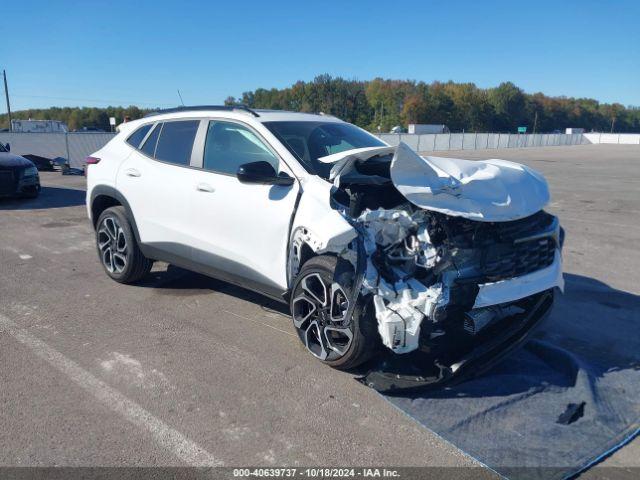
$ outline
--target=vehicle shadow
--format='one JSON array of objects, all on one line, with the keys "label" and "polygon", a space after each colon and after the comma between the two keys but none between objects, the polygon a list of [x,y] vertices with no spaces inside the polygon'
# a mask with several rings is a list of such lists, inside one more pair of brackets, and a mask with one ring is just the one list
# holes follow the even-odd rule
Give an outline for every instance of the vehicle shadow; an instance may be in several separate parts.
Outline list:
[{"label": "vehicle shadow", "polygon": [[62,187],[43,187],[38,197],[33,199],[25,198],[9,198],[0,200],[0,210],[37,210],[68,207],[84,205],[86,193],[85,191]]},{"label": "vehicle shadow", "polygon": [[554,388],[572,388],[582,383],[590,387],[606,374],[628,370],[640,370],[640,296],[615,289],[608,285],[595,279],[573,274],[565,274],[565,294],[558,296],[550,317],[540,326],[532,339],[521,349],[511,354],[484,374],[453,386],[441,389],[400,393],[393,395],[412,398],[505,397],[520,394],[529,394],[539,390]]},{"label": "vehicle shadow", "polygon": [[166,270],[153,271],[149,276],[136,284],[136,286],[157,289],[159,294],[179,297],[211,293],[213,291],[219,292],[259,305],[264,308],[288,316],[289,310],[287,305],[260,294],[244,288],[172,265],[168,265]]},{"label": "vehicle shadow", "polygon": [[[637,329],[640,324],[640,296],[615,289],[595,279],[573,274],[565,274],[565,294],[558,296],[551,315],[540,327],[530,342],[482,375],[450,387],[391,394],[411,398],[503,397],[549,388],[569,388],[584,380],[594,381],[608,373],[630,369],[640,371],[640,336]],[[249,290],[177,267],[169,265],[166,271],[155,271],[137,286],[157,289],[160,294],[178,296],[205,294],[215,291],[257,304],[264,308],[289,316],[288,306]],[[375,368],[375,359],[351,372],[357,376]]]}]

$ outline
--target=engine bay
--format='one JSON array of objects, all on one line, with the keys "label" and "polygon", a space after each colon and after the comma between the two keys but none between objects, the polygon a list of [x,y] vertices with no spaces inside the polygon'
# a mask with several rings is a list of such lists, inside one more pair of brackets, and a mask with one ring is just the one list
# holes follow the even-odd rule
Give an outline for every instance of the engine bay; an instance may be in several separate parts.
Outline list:
[{"label": "engine bay", "polygon": [[[497,222],[480,221],[421,208],[408,201],[392,182],[390,170],[392,154],[383,155],[353,162],[349,171],[335,178],[332,196],[333,207],[342,213],[360,234],[366,256],[360,293],[365,296],[371,296],[382,344],[395,353],[404,354],[419,350],[425,353],[451,351],[451,342],[459,346],[471,344],[485,332],[489,331],[504,320],[524,313],[521,296],[505,302],[486,300],[481,307],[475,304],[483,285],[494,285],[551,268],[556,261],[562,241],[557,219],[543,210],[516,220]],[[345,258],[354,256],[344,252]]]}]

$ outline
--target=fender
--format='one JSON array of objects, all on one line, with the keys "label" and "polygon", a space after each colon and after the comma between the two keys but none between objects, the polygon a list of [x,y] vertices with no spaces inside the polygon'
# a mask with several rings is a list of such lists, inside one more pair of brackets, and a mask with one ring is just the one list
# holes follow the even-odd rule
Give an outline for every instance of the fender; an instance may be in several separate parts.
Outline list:
[{"label": "fender", "polygon": [[287,275],[288,287],[291,288],[294,279],[298,272],[302,260],[304,260],[303,246],[315,254],[332,253],[341,254],[358,235],[356,231],[339,212],[331,207],[331,192],[332,186],[325,181],[311,177],[300,183],[303,191],[293,214],[293,220],[290,231],[287,260]]},{"label": "fender", "polygon": [[[95,199],[100,196],[105,196],[114,198],[124,207],[132,227],[135,238],[138,244],[142,244],[134,215],[128,202],[122,193],[113,187],[104,185],[97,185],[92,189],[89,203],[92,213]],[[93,213],[91,218],[94,230],[96,226],[97,218],[93,218]]]}]

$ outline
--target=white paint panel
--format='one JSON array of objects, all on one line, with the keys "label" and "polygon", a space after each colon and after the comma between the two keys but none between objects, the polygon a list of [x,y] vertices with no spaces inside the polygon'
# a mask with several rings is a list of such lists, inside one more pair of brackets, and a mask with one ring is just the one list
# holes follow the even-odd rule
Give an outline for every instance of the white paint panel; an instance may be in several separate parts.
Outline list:
[{"label": "white paint panel", "polygon": [[546,268],[523,276],[501,281],[479,285],[479,291],[473,308],[478,308],[517,300],[554,287],[559,287],[562,291],[564,288],[564,282],[562,274],[562,261],[560,253],[556,252],[555,258],[553,264]]}]

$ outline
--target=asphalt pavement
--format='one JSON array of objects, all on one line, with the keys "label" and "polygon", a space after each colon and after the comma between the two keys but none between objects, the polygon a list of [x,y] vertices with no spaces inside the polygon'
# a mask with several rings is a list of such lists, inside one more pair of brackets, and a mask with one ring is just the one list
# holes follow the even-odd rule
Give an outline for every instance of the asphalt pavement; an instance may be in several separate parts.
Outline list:
[{"label": "asphalt pavement", "polygon": [[[123,286],[107,278],[100,266],[84,204],[84,178],[42,172],[43,194],[36,200],[0,200],[0,466],[170,466],[203,465],[248,466],[417,466],[474,467],[478,473],[487,473],[480,464],[400,412],[376,392],[356,382],[350,374],[332,370],[313,359],[300,344],[286,311],[269,299],[231,285],[158,262],[147,280],[136,286]],[[566,271],[598,280],[620,290],[640,296],[640,146],[593,145],[520,149],[440,152],[435,155],[469,158],[501,158],[522,162],[546,174],[553,198],[548,210],[559,216],[567,234],[564,252]],[[637,439],[608,458],[601,466],[640,467],[640,443]],[[596,479],[600,470],[596,467],[583,476]]]}]

